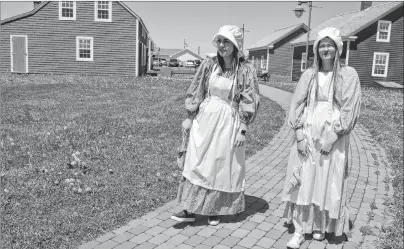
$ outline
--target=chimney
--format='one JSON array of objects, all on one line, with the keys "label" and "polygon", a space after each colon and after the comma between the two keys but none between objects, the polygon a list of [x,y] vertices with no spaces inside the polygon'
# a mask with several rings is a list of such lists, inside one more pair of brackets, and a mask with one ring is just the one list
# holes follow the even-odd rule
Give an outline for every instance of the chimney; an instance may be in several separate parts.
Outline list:
[{"label": "chimney", "polygon": [[361,6],[360,10],[362,11],[372,6],[372,1],[361,1]]},{"label": "chimney", "polygon": [[36,1],[32,2],[34,3],[34,8],[35,8],[42,2],[40,1]]},{"label": "chimney", "polygon": [[198,45],[198,55],[200,55],[200,47]]}]

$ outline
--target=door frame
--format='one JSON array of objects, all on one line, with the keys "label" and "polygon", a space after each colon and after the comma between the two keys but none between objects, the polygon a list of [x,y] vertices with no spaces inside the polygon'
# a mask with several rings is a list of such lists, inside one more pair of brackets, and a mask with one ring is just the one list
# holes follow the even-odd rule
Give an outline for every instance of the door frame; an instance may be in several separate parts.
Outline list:
[{"label": "door frame", "polygon": [[[10,33],[10,58],[11,66],[10,64],[11,72],[14,73],[28,73],[28,40],[28,36],[26,35],[11,35]],[[13,68],[13,37],[21,37],[25,38],[25,49],[26,53],[25,58],[26,61],[25,72],[15,72]]]}]

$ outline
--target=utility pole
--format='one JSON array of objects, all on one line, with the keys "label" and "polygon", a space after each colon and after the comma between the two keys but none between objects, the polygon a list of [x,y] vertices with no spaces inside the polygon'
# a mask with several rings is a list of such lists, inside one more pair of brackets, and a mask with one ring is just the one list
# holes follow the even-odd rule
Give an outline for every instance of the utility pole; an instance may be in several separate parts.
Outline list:
[{"label": "utility pole", "polygon": [[244,23],[242,29],[243,34],[242,43],[242,48],[241,48],[243,51],[244,47],[244,33],[246,32],[250,32],[251,31],[245,30],[244,25]]}]

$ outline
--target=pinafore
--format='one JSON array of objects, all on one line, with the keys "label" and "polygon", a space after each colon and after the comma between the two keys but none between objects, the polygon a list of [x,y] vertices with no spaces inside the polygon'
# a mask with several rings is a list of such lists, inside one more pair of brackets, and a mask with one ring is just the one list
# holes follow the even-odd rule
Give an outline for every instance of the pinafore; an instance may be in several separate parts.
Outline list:
[{"label": "pinafore", "polygon": [[209,79],[208,97],[200,104],[198,114],[194,119],[190,132],[189,141],[183,170],[184,182],[180,186],[180,190],[178,196],[178,200],[187,211],[199,214],[208,215],[216,215],[233,214],[244,211],[244,197],[243,192],[245,177],[245,145],[238,147],[234,146],[236,138],[240,125],[240,120],[238,110],[238,103],[233,101],[234,91],[231,90],[236,86],[235,80],[220,76],[221,68],[216,65]]}]

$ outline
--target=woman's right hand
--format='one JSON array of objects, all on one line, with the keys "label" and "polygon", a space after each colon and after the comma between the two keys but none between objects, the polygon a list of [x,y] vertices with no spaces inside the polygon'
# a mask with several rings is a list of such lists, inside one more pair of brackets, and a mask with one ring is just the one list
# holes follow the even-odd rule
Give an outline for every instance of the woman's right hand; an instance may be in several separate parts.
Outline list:
[{"label": "woman's right hand", "polygon": [[187,130],[191,129],[192,125],[192,120],[188,118],[186,119],[182,122],[182,127],[186,130]]},{"label": "woman's right hand", "polygon": [[297,149],[299,153],[300,154],[304,156],[308,155],[307,154],[307,139],[305,138],[297,142]]}]

